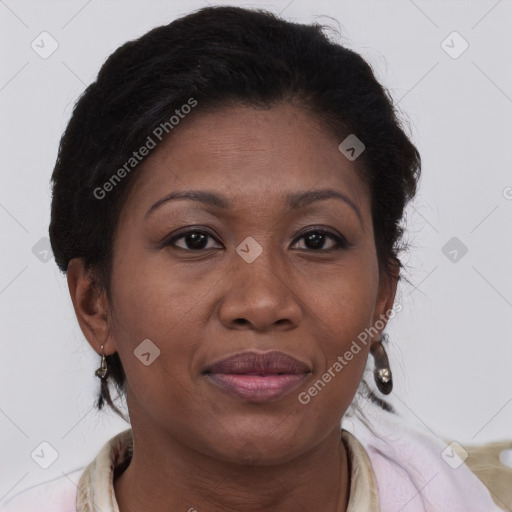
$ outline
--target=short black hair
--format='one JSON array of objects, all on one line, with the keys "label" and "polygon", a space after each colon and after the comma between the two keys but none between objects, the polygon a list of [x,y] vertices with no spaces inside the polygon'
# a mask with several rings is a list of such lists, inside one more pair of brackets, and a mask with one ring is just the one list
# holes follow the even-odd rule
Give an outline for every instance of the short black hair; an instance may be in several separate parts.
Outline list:
[{"label": "short black hair", "polygon": [[[397,109],[389,93],[377,80],[369,64],[357,53],[330,39],[321,25],[289,22],[270,12],[234,7],[205,7],[152,30],[137,39],[123,44],[103,64],[95,81],[88,86],[75,105],[70,121],[61,139],[56,164],[52,175],[53,193],[49,231],[52,248],[58,267],[65,273],[71,258],[82,258],[99,286],[109,294],[114,233],[124,200],[137,172],[136,168],[113,185],[105,197],[98,199],[94,192],[104,185],[131,157],[134,150],[142,146],[153,131],[193,98],[197,105],[191,115],[210,108],[233,104],[267,108],[285,102],[297,104],[318,118],[340,142],[351,133],[364,143],[365,149],[355,163],[370,191],[375,241],[380,271],[391,273],[394,264],[403,269],[397,254],[404,249],[402,219],[405,206],[415,195],[421,167],[419,152],[401,127]],[[125,375],[119,357],[117,353],[107,357],[109,371],[119,391],[125,392]],[[104,399],[114,408],[107,387],[103,385],[97,405],[101,409]]]}]

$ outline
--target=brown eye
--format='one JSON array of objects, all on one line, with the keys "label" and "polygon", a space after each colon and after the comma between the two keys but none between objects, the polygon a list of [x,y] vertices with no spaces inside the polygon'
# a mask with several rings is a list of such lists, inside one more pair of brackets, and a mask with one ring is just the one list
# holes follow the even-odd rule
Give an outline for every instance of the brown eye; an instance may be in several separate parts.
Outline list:
[{"label": "brown eye", "polygon": [[[175,236],[166,242],[165,245],[171,245],[182,249],[191,251],[198,250],[210,249],[214,247],[208,247],[208,243],[210,240],[215,240],[213,236],[209,233],[205,231],[197,230],[190,230],[177,236]],[[183,240],[182,245],[177,245],[176,241]]]},{"label": "brown eye", "polygon": [[[304,239],[305,249],[309,249],[315,251],[327,251],[347,248],[349,245],[344,238],[324,230],[317,230],[311,230],[303,234],[296,240],[300,240]],[[332,246],[325,248],[325,245],[330,240]]]}]

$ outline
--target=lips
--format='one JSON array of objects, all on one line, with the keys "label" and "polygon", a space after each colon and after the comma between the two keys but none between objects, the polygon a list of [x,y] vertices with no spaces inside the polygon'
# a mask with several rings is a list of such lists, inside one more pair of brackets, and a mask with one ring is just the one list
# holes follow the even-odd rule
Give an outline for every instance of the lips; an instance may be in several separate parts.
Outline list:
[{"label": "lips", "polygon": [[276,350],[267,352],[246,351],[237,353],[213,363],[204,369],[203,374],[208,377],[210,382],[233,396],[254,402],[261,402],[279,399],[299,386],[311,371],[310,365],[282,352]]}]

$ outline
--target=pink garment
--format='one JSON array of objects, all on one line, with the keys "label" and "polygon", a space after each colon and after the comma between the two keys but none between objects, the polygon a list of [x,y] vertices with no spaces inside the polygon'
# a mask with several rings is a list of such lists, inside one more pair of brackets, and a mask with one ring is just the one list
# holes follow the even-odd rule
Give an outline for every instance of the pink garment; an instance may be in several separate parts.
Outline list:
[{"label": "pink garment", "polygon": [[39,484],[11,497],[7,502],[0,505],[0,512],[77,512],[76,505],[77,484],[85,468],[81,468],[66,475],[50,481]]},{"label": "pink garment", "polygon": [[[365,413],[369,423],[376,431],[376,436],[365,423],[356,417],[344,418],[342,427],[352,433],[364,447],[370,459],[379,490],[381,512],[496,512],[504,510],[495,504],[488,489],[481,481],[445,442],[424,427],[407,423],[402,417],[372,406]],[[445,458],[441,457],[444,450]]]}]

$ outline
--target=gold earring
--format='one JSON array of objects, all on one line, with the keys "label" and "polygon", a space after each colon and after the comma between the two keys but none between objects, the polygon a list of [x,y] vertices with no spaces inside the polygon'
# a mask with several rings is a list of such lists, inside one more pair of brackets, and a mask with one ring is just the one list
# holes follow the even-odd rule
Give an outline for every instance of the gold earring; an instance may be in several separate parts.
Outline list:
[{"label": "gold earring", "polygon": [[101,379],[102,380],[106,379],[108,371],[106,358],[103,352],[104,345],[101,345],[102,358],[100,367],[95,371],[95,375]]},{"label": "gold earring", "polygon": [[370,349],[371,353],[374,358],[375,365],[374,376],[377,387],[383,394],[387,395],[391,392],[393,387],[392,374],[390,367],[388,358],[382,342],[387,339],[387,334],[383,334],[381,340],[373,344]]}]

